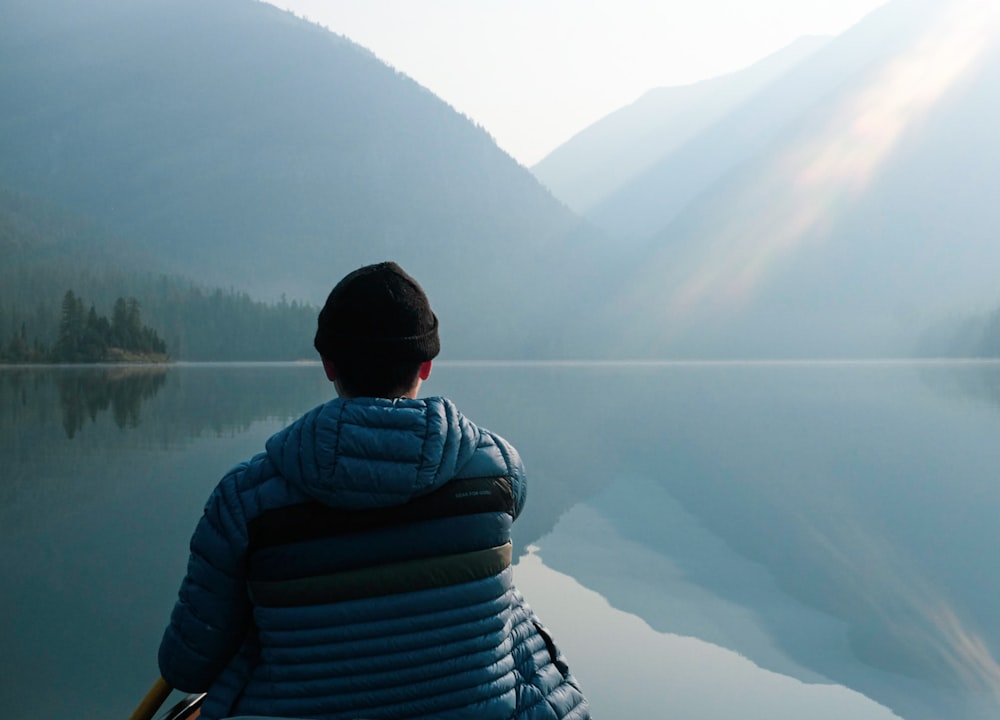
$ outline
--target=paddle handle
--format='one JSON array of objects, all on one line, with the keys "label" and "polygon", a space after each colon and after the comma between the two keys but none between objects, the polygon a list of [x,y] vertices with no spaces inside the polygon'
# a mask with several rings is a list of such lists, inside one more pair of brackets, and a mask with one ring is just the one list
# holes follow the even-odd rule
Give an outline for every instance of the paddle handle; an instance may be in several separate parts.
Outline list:
[{"label": "paddle handle", "polygon": [[166,700],[172,689],[161,675],[154,683],[143,699],[130,716],[128,720],[150,720],[155,713]]}]

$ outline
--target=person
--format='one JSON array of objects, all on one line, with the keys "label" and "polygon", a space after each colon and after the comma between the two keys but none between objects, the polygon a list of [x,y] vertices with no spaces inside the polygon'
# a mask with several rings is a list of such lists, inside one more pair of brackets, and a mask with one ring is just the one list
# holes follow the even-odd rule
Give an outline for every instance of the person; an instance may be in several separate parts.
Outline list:
[{"label": "person", "polygon": [[526,482],[519,454],[505,439],[465,418],[448,398],[417,396],[440,349],[438,321],[421,286],[396,263],[386,262],[355,269],[334,287],[319,315],[314,344],[337,395],[269,438],[263,452],[230,470],[213,490],[192,538],[189,564],[158,653],[162,677],[173,687],[186,692],[207,692],[200,716],[206,720],[236,715],[304,718],[589,719],[588,703],[553,640],[512,582],[510,528],[525,503]]}]

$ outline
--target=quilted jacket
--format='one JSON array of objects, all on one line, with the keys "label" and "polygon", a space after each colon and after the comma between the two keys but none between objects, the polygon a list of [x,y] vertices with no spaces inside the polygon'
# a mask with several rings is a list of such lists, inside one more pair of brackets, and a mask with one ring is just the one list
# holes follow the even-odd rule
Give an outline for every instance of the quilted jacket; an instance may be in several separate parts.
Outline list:
[{"label": "quilted jacket", "polygon": [[505,440],[466,419],[449,400],[435,399],[336,399],[316,408],[268,440],[264,452],[233,468],[215,488],[192,538],[189,566],[159,652],[161,674],[174,687],[187,692],[209,691],[201,713],[205,720],[239,714],[299,718],[576,719],[589,718],[587,703],[554,643],[512,583],[510,527],[525,502],[525,481],[519,456]]}]

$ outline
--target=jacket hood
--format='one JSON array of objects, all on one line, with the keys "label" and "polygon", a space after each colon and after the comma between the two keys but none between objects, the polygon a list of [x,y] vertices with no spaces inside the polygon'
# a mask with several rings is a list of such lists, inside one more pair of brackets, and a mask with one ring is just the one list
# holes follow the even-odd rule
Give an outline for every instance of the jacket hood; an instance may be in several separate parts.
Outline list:
[{"label": "jacket hood", "polygon": [[316,408],[270,438],[266,444],[266,453],[280,474],[291,484],[313,498],[330,506],[345,508],[381,507],[402,504],[415,497],[432,491],[456,475],[473,455],[480,441],[480,430],[460,413],[451,401],[439,396],[425,399],[338,398]]}]

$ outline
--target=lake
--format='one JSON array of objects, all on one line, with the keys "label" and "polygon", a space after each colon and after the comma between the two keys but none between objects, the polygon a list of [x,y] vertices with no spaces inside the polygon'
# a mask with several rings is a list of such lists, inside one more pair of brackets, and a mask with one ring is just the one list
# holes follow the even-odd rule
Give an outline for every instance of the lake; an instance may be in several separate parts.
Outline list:
[{"label": "lake", "polygon": [[[993,557],[1000,544],[1000,365],[989,363],[832,362],[828,363],[470,364],[439,362],[422,395],[449,395],[471,419],[509,438],[524,457],[529,479],[528,506],[515,526],[516,583],[553,633],[601,719],[639,717],[904,720],[996,718],[1000,713],[1000,566]],[[157,677],[156,651],[185,566],[188,540],[212,486],[230,466],[261,449],[266,437],[331,394],[318,364],[0,369],[0,448],[5,459],[0,487],[0,618],[0,704],[9,718],[125,718]]]}]

